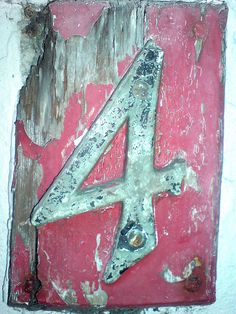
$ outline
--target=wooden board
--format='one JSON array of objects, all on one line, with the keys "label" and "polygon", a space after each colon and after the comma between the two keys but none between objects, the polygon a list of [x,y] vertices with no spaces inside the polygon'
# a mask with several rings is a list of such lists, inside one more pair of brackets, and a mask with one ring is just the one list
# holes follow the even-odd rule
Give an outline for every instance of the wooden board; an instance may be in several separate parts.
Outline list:
[{"label": "wooden board", "polygon": [[[222,150],[224,99],[224,34],[227,15],[225,4],[142,2],[78,2],[53,2],[44,13],[44,27],[41,35],[44,41],[44,50],[36,66],[32,67],[26,83],[21,91],[16,124],[16,165],[13,185],[14,193],[14,217],[12,226],[9,304],[14,305],[57,307],[64,308],[73,306],[86,307],[97,306],[118,308],[169,305],[207,304],[215,301],[216,265]],[[122,203],[117,203],[102,209],[49,223],[37,229],[31,225],[30,216],[33,208],[52,183],[75,148],[81,142],[138,53],[150,38],[165,52],[158,99],[154,140],[154,168],[163,168],[176,158],[183,158],[189,167],[179,196],[172,196],[167,192],[152,198],[158,243],[153,251],[130,268],[113,284],[104,284],[103,273],[112,251],[115,235],[122,212]],[[126,173],[127,136],[128,124],[123,125],[85,181],[84,186],[106,183],[121,177]]]}]

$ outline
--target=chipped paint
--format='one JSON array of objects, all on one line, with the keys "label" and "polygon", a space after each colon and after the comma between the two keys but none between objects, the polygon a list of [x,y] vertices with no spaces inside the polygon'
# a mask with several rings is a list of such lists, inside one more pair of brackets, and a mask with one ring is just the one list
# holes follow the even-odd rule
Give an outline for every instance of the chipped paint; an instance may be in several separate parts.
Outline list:
[{"label": "chipped paint", "polygon": [[96,239],[96,244],[95,255],[95,259],[96,267],[98,272],[101,272],[103,264],[102,260],[99,256],[99,248],[101,240],[101,234],[97,234]]},{"label": "chipped paint", "polygon": [[67,289],[63,289],[60,285],[59,281],[55,281],[51,280],[52,285],[55,290],[60,297],[67,305],[71,305],[76,304],[78,303],[76,293],[74,289],[73,291],[72,284],[72,283],[68,281],[67,284],[68,288]]},{"label": "chipped paint", "polygon": [[95,307],[105,307],[107,303],[108,299],[108,296],[106,292],[101,288],[101,284],[99,282],[98,287],[97,291],[95,288],[95,284],[94,281],[91,285],[89,281],[86,281],[81,283],[81,289],[82,289],[84,293],[84,297],[85,297],[89,304]]},{"label": "chipped paint", "polygon": [[204,207],[198,209],[195,207],[194,206],[191,210],[191,218],[193,223],[195,227],[195,231],[198,231],[199,226],[198,225],[200,222],[201,224],[205,221],[206,217],[206,206],[202,206]]},{"label": "chipped paint", "polygon": [[[153,132],[156,137],[154,166],[158,171],[167,165],[182,151],[186,152],[182,156],[196,173],[197,185],[193,178],[184,187],[185,193],[177,197],[169,197],[166,192],[161,199],[154,197],[152,206],[155,211],[155,222],[158,229],[163,231],[165,236],[160,235],[158,248],[139,264],[135,265],[125,273],[121,280],[113,285],[106,285],[106,292],[109,296],[108,307],[118,305],[124,306],[148,304],[153,305],[169,302],[189,302],[176,287],[171,291],[166,290],[166,283],[160,278],[152,278],[153,267],[145,267],[164,259],[169,266],[169,255],[176,251],[177,246],[185,252],[191,249],[204,257],[209,274],[206,290],[191,296],[191,302],[212,302],[214,297],[214,260],[211,255],[212,242],[216,240],[214,234],[208,235],[212,227],[212,222],[207,215],[202,224],[200,219],[197,231],[193,229],[193,223],[198,221],[198,214],[190,211],[195,207],[198,212],[207,204],[207,213],[211,209],[214,216],[214,227],[217,219],[217,197],[215,192],[207,194],[210,179],[215,176],[220,167],[217,160],[210,157],[218,156],[218,146],[215,148],[215,129],[214,121],[222,112],[222,101],[220,107],[218,99],[222,99],[223,90],[221,84],[218,90],[218,73],[213,70],[218,68],[219,61],[218,42],[221,35],[217,25],[219,8],[214,8],[210,5],[173,5],[142,2],[140,6],[136,7],[137,3],[117,2],[110,0],[111,7],[105,10],[89,32],[85,40],[80,36],[74,36],[64,42],[61,35],[50,29],[44,42],[44,57],[41,53],[34,73],[32,70],[26,85],[27,93],[32,93],[19,104],[18,112],[23,111],[18,117],[26,131],[21,140],[27,137],[33,141],[19,142],[26,156],[41,167],[43,177],[36,197],[41,197],[58,173],[75,146],[80,145],[109,96],[145,41],[150,38],[165,51],[165,57],[157,119],[157,131]],[[95,258],[96,234],[101,234],[102,241],[97,248],[104,265],[108,261],[115,235],[108,228],[115,230],[119,219],[120,204],[115,204],[106,214],[106,208],[79,216],[61,220],[39,228],[38,251],[40,277],[42,288],[38,295],[38,303],[48,305],[54,302],[63,307],[65,302],[56,294],[51,284],[48,288],[48,277],[52,271],[60,275],[60,285],[64,290],[68,273],[73,274],[73,286],[80,304],[86,305],[79,285],[86,280],[96,283],[103,273],[98,272]],[[125,126],[115,135],[121,139],[117,149],[114,141],[108,145],[99,161],[90,174],[82,188],[105,183],[122,177],[126,168],[119,165],[125,154],[127,126]],[[196,22],[200,20],[203,10],[207,24],[213,25],[209,29],[209,37],[205,39],[197,65],[194,53],[194,39],[193,28]],[[25,219],[21,219],[18,231],[25,237],[27,226]],[[146,90],[139,85],[135,92],[142,98]],[[37,79],[41,70],[40,79],[45,78],[46,92],[43,84],[37,86]],[[38,102],[38,86],[42,91],[42,103]],[[24,296],[18,288],[18,302],[22,302]],[[103,97],[99,97],[100,86],[107,94]],[[158,291],[146,280],[151,277]],[[51,108],[51,112],[44,109],[44,101]],[[206,88],[206,82],[212,84],[213,89]],[[57,256],[64,256],[66,264],[61,261]],[[172,269],[173,274],[180,274],[178,269]],[[133,239],[136,234],[130,232],[129,239]],[[36,97],[36,109],[31,107]],[[77,267],[77,262],[83,264],[83,268]],[[114,285],[119,285],[120,289],[114,289]],[[80,227],[83,232],[75,233]],[[144,239],[147,234],[140,232]],[[171,294],[167,302],[165,296]],[[204,111],[200,104],[205,103]],[[68,241],[65,246],[65,234]],[[105,214],[107,221],[102,220]],[[53,86],[48,87],[53,80]]]},{"label": "chipped paint", "polygon": [[200,184],[199,186],[197,175],[196,173],[190,165],[186,170],[186,174],[184,180],[184,189],[187,190],[189,188],[191,188],[196,191],[199,192],[201,191]]},{"label": "chipped paint", "polygon": [[203,39],[199,38],[197,40],[196,38],[194,45],[195,48],[196,62],[200,61],[199,60],[200,56],[203,46]]},{"label": "chipped paint", "polygon": [[[59,219],[73,216],[120,201],[123,201],[123,214],[121,218],[112,256],[106,267],[104,274],[104,280],[108,283],[113,283],[120,277],[123,272],[153,250],[157,244],[153,215],[152,195],[158,195],[165,191],[178,196],[181,192],[181,183],[185,175],[186,165],[185,161],[176,159],[165,168],[156,170],[153,167],[153,154],[152,143],[154,131],[156,103],[158,98],[157,93],[160,81],[163,56],[163,51],[149,40],[145,45],[111,97],[104,107],[102,112],[94,123],[87,135],[73,153],[61,172],[39,202],[34,208],[31,220],[36,227]],[[124,178],[111,182],[103,187],[99,186],[81,190],[81,186],[99,157],[106,149],[114,136],[127,119],[129,127],[126,170]],[[140,245],[136,246],[138,236]]]},{"label": "chipped paint", "polygon": [[201,267],[202,265],[202,264],[201,260],[197,257],[196,257],[187,265],[186,266],[183,271],[183,278],[186,279],[192,274],[193,270],[197,267]]},{"label": "chipped paint", "polygon": [[164,279],[166,282],[171,283],[175,283],[180,282],[184,280],[183,278],[179,276],[175,276],[170,269],[166,266],[165,266],[161,274],[161,275]]},{"label": "chipped paint", "polygon": [[171,283],[176,283],[181,282],[185,280],[191,276],[193,271],[196,267],[201,267],[202,265],[202,264],[201,260],[197,257],[194,258],[194,259],[185,266],[181,276],[175,275],[172,272],[169,268],[168,266],[164,266],[161,275],[166,282]]},{"label": "chipped paint", "polygon": [[[86,42],[81,36],[73,36],[65,41],[60,35],[53,30],[50,19],[50,12],[47,13],[43,46],[45,51],[39,57],[37,65],[32,67],[25,87],[22,87],[18,113],[18,119],[23,120],[26,132],[33,142],[39,145],[44,146],[52,140],[60,138],[63,127],[65,109],[72,94],[81,92],[84,96],[86,87],[91,81],[91,76],[93,79],[93,83],[104,84],[118,84],[119,77],[114,70],[127,54],[134,55],[134,47],[143,47],[143,26],[144,4],[142,3],[136,11],[135,3],[128,6],[121,6],[120,21],[115,18],[115,10],[105,10],[86,38]],[[108,40],[104,42],[102,37],[100,38],[96,49],[90,49],[97,40],[97,32],[107,32],[107,24],[114,31],[115,40],[112,35]],[[125,28],[126,32],[122,35],[122,39],[127,44],[124,46],[113,47],[113,44],[120,41],[121,28]],[[57,3],[52,3],[51,8],[61,10]],[[84,60],[86,60],[86,72],[84,69]],[[76,3],[71,6],[77,7],[79,3]],[[100,4],[93,4],[91,5],[100,7]],[[37,116],[37,122],[33,121],[35,116]],[[136,24],[135,29],[133,26],[134,20]],[[86,108],[86,102],[82,105]],[[90,51],[89,55],[86,51]]]}]

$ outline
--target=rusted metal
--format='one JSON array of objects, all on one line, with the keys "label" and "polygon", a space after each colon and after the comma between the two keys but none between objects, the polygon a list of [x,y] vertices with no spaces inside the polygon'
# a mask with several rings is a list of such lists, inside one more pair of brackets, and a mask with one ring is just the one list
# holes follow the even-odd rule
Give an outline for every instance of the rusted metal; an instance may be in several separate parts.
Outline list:
[{"label": "rusted metal", "polygon": [[202,284],[202,282],[200,278],[196,276],[192,275],[190,275],[185,281],[185,282],[184,286],[187,291],[192,292],[197,292],[200,288]]},{"label": "rusted metal", "polygon": [[145,234],[140,230],[136,228],[137,229],[132,229],[130,230],[128,235],[127,236],[129,245],[132,247],[137,248],[139,248],[144,245],[144,243],[146,239]]}]

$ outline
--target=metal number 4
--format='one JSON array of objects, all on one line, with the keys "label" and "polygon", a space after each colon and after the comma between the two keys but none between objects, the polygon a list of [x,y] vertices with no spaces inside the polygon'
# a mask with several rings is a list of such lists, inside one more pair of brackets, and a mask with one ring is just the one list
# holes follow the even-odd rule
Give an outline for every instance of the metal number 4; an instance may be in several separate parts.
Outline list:
[{"label": "metal number 4", "polygon": [[[163,51],[152,42],[148,41],[108,101],[89,131],[77,147],[56,179],[33,210],[31,221],[33,225],[38,226],[67,217],[97,209],[119,201],[123,202],[123,210],[112,254],[104,273],[103,278],[106,283],[112,283],[118,279],[124,271],[153,250],[157,244],[157,237],[155,228],[152,201],[153,196],[165,191],[176,195],[181,193],[181,184],[186,172],[186,164],[184,160],[177,159],[163,169],[155,169],[153,165],[154,153],[153,145],[156,114],[156,107],[163,60]],[[128,142],[125,174],[122,178],[103,185],[82,189],[81,186],[100,157],[125,121],[128,121]]]}]

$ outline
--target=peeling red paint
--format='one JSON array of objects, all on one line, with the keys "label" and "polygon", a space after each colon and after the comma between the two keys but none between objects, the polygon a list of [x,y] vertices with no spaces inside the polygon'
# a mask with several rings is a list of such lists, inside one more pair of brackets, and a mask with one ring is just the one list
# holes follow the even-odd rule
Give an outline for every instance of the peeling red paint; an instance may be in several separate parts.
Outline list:
[{"label": "peeling red paint", "polygon": [[53,24],[54,30],[59,32],[65,40],[69,39],[71,37],[76,35],[86,37],[89,33],[94,25],[101,15],[104,9],[109,7],[109,3],[97,3],[85,4],[68,1],[69,2],[59,3],[55,2],[50,5],[50,9],[52,13],[53,17]]},{"label": "peeling red paint", "polygon": [[[39,252],[40,259],[39,268],[39,278],[43,283],[42,288],[38,295],[39,302],[43,304],[53,304],[64,305],[63,299],[54,298],[55,293],[52,287],[51,281],[59,281],[60,285],[65,288],[67,280],[71,280],[76,291],[79,305],[87,305],[87,302],[83,295],[81,287],[81,282],[85,281],[96,282],[101,279],[103,273],[97,273],[96,264],[94,260],[96,245],[96,234],[101,233],[101,244],[99,250],[99,255],[103,262],[103,270],[109,258],[118,221],[119,221],[121,207],[120,204],[116,204],[105,210],[99,210],[63,220],[58,223],[51,223],[45,226],[39,228],[39,239],[40,243]],[[55,239],[57,239],[57,245],[55,245]],[[59,275],[58,269],[62,269]],[[102,284],[102,288],[107,285]],[[55,266],[55,258],[57,261]]]},{"label": "peeling red paint", "polygon": [[[87,107],[87,114],[83,113],[82,103],[83,101],[82,93],[71,95],[68,106],[65,113],[64,125],[64,129],[59,140],[53,140],[44,147],[39,146],[33,143],[25,132],[23,122],[18,120],[16,124],[17,141],[17,145],[22,145],[23,153],[26,157],[37,160],[42,167],[43,171],[43,178],[38,190],[38,199],[43,195],[70,155],[75,147],[75,140],[77,140],[84,135],[84,131],[89,129],[101,109],[102,106],[110,94],[112,89],[112,85],[102,85],[88,84],[85,95],[85,102],[83,105]],[[95,169],[99,169],[101,167],[98,163]],[[80,124],[81,129],[77,130]],[[115,144],[113,150],[117,147]]]},{"label": "peeling red paint", "polygon": [[[200,191],[189,189],[179,196],[172,197],[166,193],[153,199],[156,226],[159,241],[156,249],[141,261],[126,271],[116,283],[107,285],[102,282],[102,273],[111,254],[116,229],[121,213],[121,204],[98,210],[48,224],[39,228],[39,243],[38,254],[39,258],[38,273],[43,286],[37,295],[39,304],[64,306],[65,304],[53,287],[52,282],[57,282],[62,289],[66,289],[68,280],[72,281],[79,305],[88,305],[81,288],[81,282],[87,281],[101,284],[102,289],[108,294],[108,307],[209,303],[215,301],[216,254],[215,250],[218,221],[219,193],[221,165],[220,155],[222,130],[224,88],[221,80],[222,72],[221,50],[223,17],[214,9],[207,7],[203,21],[199,7],[192,6],[168,6],[158,7],[153,4],[146,8],[147,29],[145,41],[151,38],[164,50],[165,55],[157,111],[154,166],[161,169],[177,156],[184,157],[197,175]],[[86,86],[84,96],[82,92],[71,95],[65,114],[64,127],[59,140],[53,140],[44,147],[34,144],[27,135],[22,121],[17,121],[17,145],[21,145],[24,156],[37,160],[43,170],[43,178],[38,190],[38,198],[43,195],[75,147],[91,126],[114,88],[113,84],[97,85],[92,82]],[[85,37],[102,12],[105,4],[92,4],[86,5],[66,3],[60,4],[54,3],[50,5],[53,14],[57,16],[54,21],[55,30],[59,30],[65,39],[75,34]],[[101,184],[122,176],[125,170],[126,138],[128,127],[126,123],[117,134],[82,186]],[[168,265],[174,274],[179,274],[194,256],[199,256],[204,265],[196,269],[188,281],[170,284],[161,277],[164,265]],[[28,275],[27,249],[17,242],[13,254],[17,258],[14,267],[24,264],[19,280],[24,281],[23,273]],[[117,76],[123,76],[132,62],[139,47],[135,47],[133,55],[128,55],[117,64]],[[81,6],[86,7],[89,15],[94,10],[95,14],[91,22],[90,15],[84,17],[86,22],[79,32],[76,15]],[[103,264],[103,270],[97,271],[95,259],[96,241],[97,234],[101,234],[101,243],[99,249],[99,256]],[[203,39],[203,47],[198,61],[196,63],[194,42],[198,38]],[[20,295],[19,300],[27,300],[28,296],[21,286],[18,290]],[[71,14],[71,22],[69,26],[64,23]],[[21,259],[16,252],[23,252]]]}]

